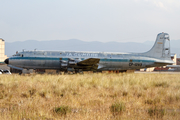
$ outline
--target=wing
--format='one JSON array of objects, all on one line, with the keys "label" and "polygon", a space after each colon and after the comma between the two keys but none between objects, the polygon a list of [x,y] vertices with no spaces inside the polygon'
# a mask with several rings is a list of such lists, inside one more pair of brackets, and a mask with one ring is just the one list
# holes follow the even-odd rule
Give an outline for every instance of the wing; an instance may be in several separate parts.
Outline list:
[{"label": "wing", "polygon": [[8,67],[19,70],[23,70],[23,68],[18,67],[11,65],[7,65]]},{"label": "wing", "polygon": [[91,58],[84,60],[77,63],[77,65],[81,65],[90,66],[97,65],[99,63],[100,59],[96,58]]},{"label": "wing", "polygon": [[99,64],[100,59],[94,58],[90,58],[85,60],[84,60],[77,63],[77,65],[83,69],[83,70],[90,71],[97,71],[98,67],[98,62]]}]

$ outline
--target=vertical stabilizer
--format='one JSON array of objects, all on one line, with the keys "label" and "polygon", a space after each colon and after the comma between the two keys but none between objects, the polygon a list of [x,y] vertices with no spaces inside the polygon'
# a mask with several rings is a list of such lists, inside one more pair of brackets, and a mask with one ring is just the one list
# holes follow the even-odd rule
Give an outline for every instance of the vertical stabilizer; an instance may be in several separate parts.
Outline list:
[{"label": "vertical stabilizer", "polygon": [[170,58],[171,54],[170,56],[170,42],[169,35],[166,33],[159,33],[157,36],[156,41],[153,47],[147,52],[146,52],[142,54],[150,57],[158,58],[162,58],[166,59]]}]

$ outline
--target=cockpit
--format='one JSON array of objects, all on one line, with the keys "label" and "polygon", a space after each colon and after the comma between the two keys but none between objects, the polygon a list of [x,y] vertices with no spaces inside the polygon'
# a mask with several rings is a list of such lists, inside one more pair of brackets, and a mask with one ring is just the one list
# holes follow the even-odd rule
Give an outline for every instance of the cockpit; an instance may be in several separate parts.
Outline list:
[{"label": "cockpit", "polygon": [[18,53],[14,55],[13,56],[19,57],[23,57],[23,54]]}]

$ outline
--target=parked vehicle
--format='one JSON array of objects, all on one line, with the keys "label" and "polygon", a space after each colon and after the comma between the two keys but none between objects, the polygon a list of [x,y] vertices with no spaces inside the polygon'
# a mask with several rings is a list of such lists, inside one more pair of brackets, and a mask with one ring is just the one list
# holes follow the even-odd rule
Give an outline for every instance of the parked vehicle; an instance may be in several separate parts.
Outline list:
[{"label": "parked vehicle", "polygon": [[3,72],[2,68],[1,70],[0,68],[0,74],[4,73]]},{"label": "parked vehicle", "polygon": [[3,73],[4,74],[10,74],[12,73],[8,70],[4,70]]},{"label": "parked vehicle", "polygon": [[12,73],[8,70],[4,70],[0,69],[0,74],[10,74]]}]

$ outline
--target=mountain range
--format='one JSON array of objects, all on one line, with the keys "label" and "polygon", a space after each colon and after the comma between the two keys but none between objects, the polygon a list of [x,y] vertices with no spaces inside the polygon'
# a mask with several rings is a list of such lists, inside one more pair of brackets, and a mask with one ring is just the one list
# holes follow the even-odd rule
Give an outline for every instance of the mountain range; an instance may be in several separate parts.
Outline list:
[{"label": "mountain range", "polygon": [[[138,53],[145,52],[151,49],[155,41],[147,41],[142,43],[134,42],[101,42],[95,41],[89,42],[83,41],[76,39],[72,39],[68,40],[53,40],[43,41],[31,40],[12,42],[13,43],[7,42],[5,44],[5,54],[9,57],[16,53],[16,51],[29,50],[53,50],[72,51],[91,51],[110,52],[121,52]],[[180,58],[180,40],[171,40],[170,43],[171,49],[171,53],[176,53],[178,58]]]}]

